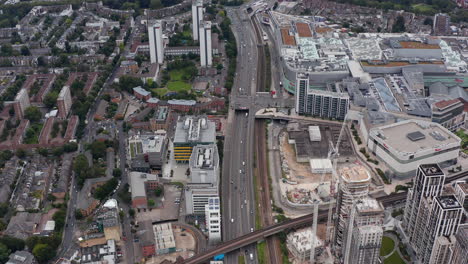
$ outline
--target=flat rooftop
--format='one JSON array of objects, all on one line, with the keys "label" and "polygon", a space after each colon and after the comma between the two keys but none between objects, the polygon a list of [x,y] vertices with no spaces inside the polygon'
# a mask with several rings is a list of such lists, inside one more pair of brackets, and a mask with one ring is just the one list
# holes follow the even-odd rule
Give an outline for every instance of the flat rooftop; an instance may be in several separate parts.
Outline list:
[{"label": "flat rooftop", "polygon": [[460,204],[454,195],[448,195],[444,196],[437,196],[436,199],[442,207],[444,209],[454,209],[461,208],[461,206]]},{"label": "flat rooftop", "polygon": [[281,30],[282,40],[284,45],[292,46],[296,46],[296,44],[295,37],[289,34],[289,28],[282,28]]},{"label": "flat rooftop", "polygon": [[383,208],[381,204],[375,199],[370,198],[366,198],[359,201],[356,205],[358,211],[361,212],[383,212]]},{"label": "flat rooftop", "polygon": [[432,122],[410,120],[400,122],[385,126],[376,129],[378,137],[384,141],[388,146],[398,151],[414,153],[426,150],[445,146],[449,144],[460,142],[460,139],[455,135],[439,125]]},{"label": "flat rooftop", "polygon": [[440,46],[436,44],[427,44],[422,42],[414,41],[400,41],[399,43],[403,49],[440,49]]},{"label": "flat rooftop", "polygon": [[420,167],[426,176],[434,176],[439,175],[437,176],[444,175],[443,171],[441,169],[438,164],[421,164]]},{"label": "flat rooftop", "polygon": [[344,167],[339,170],[339,175],[347,182],[362,182],[369,181],[371,177],[369,173],[364,166],[354,166],[352,167]]},{"label": "flat rooftop", "polygon": [[304,23],[296,23],[296,27],[299,37],[312,37],[312,33],[308,24]]},{"label": "flat rooftop", "polygon": [[144,173],[140,172],[130,172],[130,187],[132,199],[136,197],[146,197],[146,189],[145,185],[146,181],[159,181],[159,179],[157,175]]},{"label": "flat rooftop", "polygon": [[371,63],[364,61],[360,62],[363,66],[372,67],[397,67],[415,65],[422,64],[426,64],[443,65],[445,61],[434,60],[436,61],[420,61],[416,63],[411,63],[408,61],[390,61],[386,62],[379,60],[373,60],[375,61],[371,61]]},{"label": "flat rooftop", "polygon": [[354,59],[371,60],[382,60],[382,51],[378,42],[377,38],[350,38],[345,40],[347,43],[353,55]]},{"label": "flat rooftop", "polygon": [[205,116],[187,116],[182,118],[177,122],[175,135],[173,140],[175,144],[194,143],[216,143],[216,127],[215,123],[211,121]]}]

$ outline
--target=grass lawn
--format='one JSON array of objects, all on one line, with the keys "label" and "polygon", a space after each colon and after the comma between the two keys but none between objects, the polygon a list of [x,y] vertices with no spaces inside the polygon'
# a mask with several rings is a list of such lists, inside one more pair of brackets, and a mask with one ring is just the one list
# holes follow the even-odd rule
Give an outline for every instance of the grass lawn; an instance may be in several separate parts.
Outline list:
[{"label": "grass lawn", "polygon": [[427,14],[434,13],[435,11],[433,7],[429,5],[425,4],[416,4],[412,6],[415,12],[418,13],[422,13]]},{"label": "grass lawn", "polygon": [[245,264],[245,259],[244,255],[239,255],[238,258],[238,264]]},{"label": "grass lawn", "polygon": [[171,81],[180,81],[182,80],[183,72],[182,70],[173,70],[169,72],[169,75],[171,79]]},{"label": "grass lawn", "polygon": [[258,260],[260,264],[266,264],[266,243],[267,242],[263,241],[257,244],[257,246]]},{"label": "grass lawn", "polygon": [[381,249],[380,250],[380,256],[385,256],[392,252],[393,248],[394,250],[395,245],[394,240],[386,236],[383,236]]},{"label": "grass lawn", "polygon": [[399,251],[395,251],[392,255],[384,260],[384,264],[404,264],[406,263],[400,256],[398,252]]},{"label": "grass lawn", "polygon": [[179,92],[185,91],[189,91],[191,89],[191,85],[190,84],[183,81],[170,81],[169,83],[168,81],[167,87],[170,91]]},{"label": "grass lawn", "polygon": [[169,92],[181,92],[185,91],[187,92],[191,90],[192,86],[191,84],[186,81],[182,79],[182,77],[184,73],[183,69],[181,70],[173,70],[169,72],[170,79],[167,84],[165,88],[160,88],[152,89],[152,91],[156,93],[159,97],[166,95]]}]

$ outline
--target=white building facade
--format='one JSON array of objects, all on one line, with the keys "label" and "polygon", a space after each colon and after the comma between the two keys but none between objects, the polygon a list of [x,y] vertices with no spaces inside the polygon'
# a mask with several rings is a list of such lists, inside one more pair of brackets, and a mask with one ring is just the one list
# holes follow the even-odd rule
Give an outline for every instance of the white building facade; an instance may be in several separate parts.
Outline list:
[{"label": "white building facade", "polygon": [[209,21],[200,21],[201,24],[199,33],[200,41],[200,58],[201,66],[204,67],[211,67],[212,65],[212,50],[211,29],[211,22]]},{"label": "white building facade", "polygon": [[162,64],[164,60],[164,46],[162,32],[162,25],[161,21],[157,20],[153,25],[148,26],[149,50],[150,48],[150,59],[151,63],[155,63]]},{"label": "white building facade", "polygon": [[442,166],[445,163],[451,164],[458,158],[461,140],[454,134],[439,124],[420,120],[407,120],[388,125],[370,129],[367,145],[369,150],[373,153],[390,168],[397,178],[407,178],[413,176],[419,164],[429,164],[436,163]]},{"label": "white building facade", "polygon": [[192,32],[193,40],[198,40],[199,38],[199,31],[201,27],[201,24],[200,24],[203,19],[203,2],[200,0],[195,0],[192,4]]},{"label": "white building facade", "polygon": [[219,197],[213,197],[208,199],[208,203],[205,207],[205,212],[206,226],[208,230],[209,243],[213,245],[221,241],[221,220],[220,201]]}]

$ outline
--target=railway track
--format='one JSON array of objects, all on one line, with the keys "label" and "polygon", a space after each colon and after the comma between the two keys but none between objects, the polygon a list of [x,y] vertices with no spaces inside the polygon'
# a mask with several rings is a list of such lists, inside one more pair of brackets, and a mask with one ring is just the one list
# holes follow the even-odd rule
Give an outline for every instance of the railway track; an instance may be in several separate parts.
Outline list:
[{"label": "railway track", "polygon": [[[255,179],[261,188],[262,191],[258,202],[260,203],[261,207],[261,218],[262,226],[268,226],[273,225],[271,197],[269,185],[269,178],[266,151],[266,141],[265,120],[256,120],[255,123],[256,148],[257,160],[256,159],[257,168],[256,168],[258,179]],[[263,42],[262,35],[258,26],[255,16],[251,16],[251,22],[253,26],[257,40],[258,57],[257,68],[257,92],[262,92],[266,90],[266,72],[265,49]],[[276,237],[270,237],[266,239],[267,253],[267,263],[281,263],[280,246],[280,240]]]}]

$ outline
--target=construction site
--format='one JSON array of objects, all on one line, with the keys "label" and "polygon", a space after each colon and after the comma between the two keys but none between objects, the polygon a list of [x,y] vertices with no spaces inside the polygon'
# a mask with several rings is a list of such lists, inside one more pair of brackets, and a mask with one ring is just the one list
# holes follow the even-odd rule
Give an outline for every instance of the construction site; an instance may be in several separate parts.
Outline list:
[{"label": "construction site", "polygon": [[[311,204],[317,202],[326,203],[330,201],[330,183],[334,165],[340,167],[355,162],[354,152],[350,142],[346,131],[343,127],[342,123],[296,123],[288,124],[279,137],[279,147],[281,155],[282,179],[280,186],[282,195],[286,196],[291,203],[296,204]],[[335,154],[335,145],[340,137],[339,156]],[[338,163],[340,164],[332,164],[332,158]]]}]

